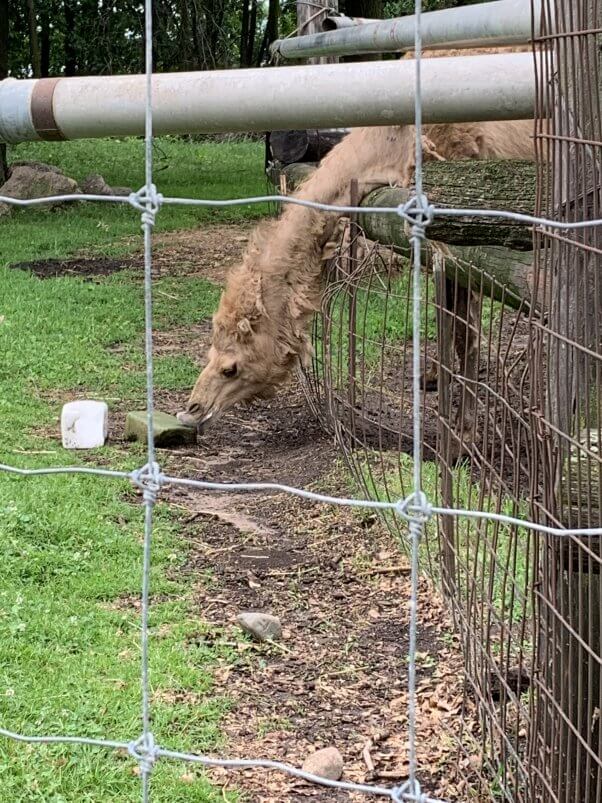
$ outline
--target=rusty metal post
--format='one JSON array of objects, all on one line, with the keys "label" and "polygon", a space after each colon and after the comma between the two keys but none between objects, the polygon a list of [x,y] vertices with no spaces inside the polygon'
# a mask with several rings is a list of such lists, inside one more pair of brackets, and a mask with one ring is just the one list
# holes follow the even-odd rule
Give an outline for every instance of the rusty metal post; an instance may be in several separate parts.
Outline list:
[{"label": "rusty metal post", "polygon": [[[348,327],[348,348],[349,352],[348,369],[349,390],[348,394],[350,409],[350,423],[353,432],[355,430],[356,392],[356,354],[357,342],[356,333],[357,282],[350,282]],[[350,239],[347,264],[349,276],[353,275],[357,267],[357,262],[359,229],[357,213],[352,213],[350,217],[349,234]],[[359,187],[357,179],[352,179],[350,186],[350,206],[359,206]]]},{"label": "rusty metal post", "polygon": [[[441,484],[440,489],[442,506],[452,508],[454,504],[452,462],[451,424],[452,416],[451,393],[451,378],[454,363],[452,323],[449,294],[449,281],[446,277],[443,254],[436,252],[433,259],[433,267],[435,283],[435,295],[437,315],[438,372],[437,379],[439,413],[438,418],[438,435],[439,443],[437,449],[440,471]],[[456,584],[456,573],[455,556],[456,534],[455,520],[451,517],[442,517],[440,524],[442,567],[442,583],[444,591],[451,599],[455,596]],[[451,608],[453,617],[456,610],[452,604]]]}]

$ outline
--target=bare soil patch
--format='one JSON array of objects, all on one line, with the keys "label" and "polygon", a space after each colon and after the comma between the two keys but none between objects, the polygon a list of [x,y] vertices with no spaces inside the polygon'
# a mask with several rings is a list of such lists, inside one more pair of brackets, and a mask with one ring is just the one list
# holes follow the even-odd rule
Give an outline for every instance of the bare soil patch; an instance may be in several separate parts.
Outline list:
[{"label": "bare soil patch", "polygon": [[18,263],[8,266],[13,269],[29,271],[41,279],[55,278],[63,276],[88,278],[107,276],[125,269],[142,266],[141,260],[128,257],[115,259],[100,257],[87,258],[82,257],[72,259],[58,260],[43,260]]},{"label": "bare soil patch", "polygon": [[[251,224],[213,225],[199,229],[157,234],[154,239],[153,266],[156,275],[194,275],[221,283],[229,269],[239,260],[251,230]],[[138,249],[133,255],[112,258],[106,257],[88,257],[84,255],[62,260],[41,260],[12,264],[10,268],[29,271],[41,279],[56,278],[61,276],[82,277],[88,279],[105,276],[127,269],[142,269],[144,263],[142,254]]]}]

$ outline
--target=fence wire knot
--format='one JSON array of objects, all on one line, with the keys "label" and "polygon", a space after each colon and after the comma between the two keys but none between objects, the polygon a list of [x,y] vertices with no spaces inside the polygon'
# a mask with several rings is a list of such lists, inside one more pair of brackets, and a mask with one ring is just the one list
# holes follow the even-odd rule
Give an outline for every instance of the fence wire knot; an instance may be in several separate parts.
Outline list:
[{"label": "fence wire knot", "polygon": [[409,780],[392,790],[391,799],[397,803],[408,803],[408,801],[412,801],[412,803],[426,803],[427,796],[422,793],[420,785],[417,780]]},{"label": "fence wire knot", "polygon": [[146,225],[154,226],[156,215],[160,209],[163,202],[163,195],[157,192],[156,185],[152,184],[144,186],[136,192],[131,193],[128,197],[130,205],[141,212],[141,219],[143,227]]},{"label": "fence wire knot", "polygon": [[152,463],[152,465],[146,464],[140,469],[133,471],[130,476],[133,484],[142,490],[144,502],[154,504],[156,503],[158,495],[165,482],[158,463]]},{"label": "fence wire knot", "polygon": [[159,749],[156,745],[152,733],[147,733],[139,738],[139,739],[128,744],[128,754],[137,761],[143,774],[147,775],[151,773],[154,765],[159,756]]},{"label": "fence wire knot", "polygon": [[395,512],[401,517],[410,523],[417,522],[424,524],[431,518],[433,514],[432,507],[424,492],[420,491],[419,493],[413,493],[404,499],[399,501],[395,507]]},{"label": "fence wire knot", "polygon": [[399,205],[396,209],[397,215],[405,221],[411,226],[411,237],[416,237],[421,239],[425,239],[425,228],[433,222],[435,211],[435,207],[429,203],[427,196],[425,194],[419,195],[415,194],[405,203]]}]

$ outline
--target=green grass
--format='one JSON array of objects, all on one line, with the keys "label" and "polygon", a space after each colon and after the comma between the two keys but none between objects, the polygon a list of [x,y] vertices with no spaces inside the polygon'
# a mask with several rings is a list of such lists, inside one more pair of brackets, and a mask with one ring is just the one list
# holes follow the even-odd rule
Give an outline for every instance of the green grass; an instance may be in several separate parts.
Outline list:
[{"label": "green grass", "polygon": [[[66,205],[51,210],[37,209],[16,210],[0,223],[2,243],[10,243],[10,248],[0,247],[0,265],[37,259],[62,258],[81,250],[108,255],[122,254],[140,247],[140,214],[127,204],[83,203],[76,206]],[[220,199],[265,194],[266,180],[263,171],[263,145],[259,142],[219,143],[194,143],[179,138],[158,138],[155,150],[155,184],[164,196]],[[88,140],[60,143],[26,143],[10,148],[9,159],[14,160],[35,160],[57,165],[70,177],[80,180],[93,173],[100,173],[111,186],[128,186],[137,191],[144,183],[144,142],[138,139],[117,140]],[[233,222],[266,215],[266,206],[228,207],[221,210],[180,206],[163,206],[155,227],[156,232],[192,227],[202,222]]]},{"label": "green grass", "polygon": [[[140,637],[138,601],[140,592],[143,525],[142,508],[128,482],[74,475],[23,479],[0,474],[0,726],[28,734],[79,735],[128,741],[140,735]],[[80,250],[120,251],[140,244],[119,239],[139,232],[138,216],[126,210],[80,204],[57,212],[20,212],[1,223],[0,314],[0,462],[27,467],[79,464],[85,457],[61,449],[58,424],[59,408],[72,391],[107,400],[111,409],[120,404],[144,406],[143,301],[139,274],[124,272],[90,283],[72,277],[43,280],[6,266],[25,259],[63,256]],[[206,647],[196,636],[206,628],[191,605],[191,581],[177,578],[188,554],[173,512],[162,502],[157,507],[153,549],[151,671],[153,695],[153,732],[161,744],[177,749],[208,751],[220,746],[220,721],[229,703],[212,684],[211,670],[217,661],[236,660],[217,632]],[[131,758],[95,748],[24,745],[0,738],[0,800],[15,803],[45,802],[60,803],[139,801],[141,785]],[[160,143],[170,159],[168,168],[157,175],[168,193],[228,195],[260,189],[257,145],[192,145],[172,140]],[[141,143],[131,141],[19,147],[13,157],[54,161],[78,177],[97,170],[113,183],[138,185]],[[163,330],[208,319],[216,304],[218,289],[202,280],[165,278],[156,281],[155,327]],[[153,800],[172,803],[223,800],[221,790],[214,790],[198,770],[179,763],[159,762],[153,774]],[[156,359],[156,388],[189,388],[197,373],[190,359],[175,355]],[[94,453],[92,460],[130,471],[144,462],[144,449],[135,443],[126,452],[110,445]],[[214,218],[211,213],[166,209],[163,227],[179,227]]]},{"label": "green grass", "polygon": [[[463,600],[472,594],[476,595],[477,606],[487,607],[490,601],[497,616],[510,626],[532,616],[532,601],[528,593],[525,601],[518,595],[511,593],[513,586],[525,593],[530,571],[526,546],[529,540],[527,528],[514,528],[502,523],[497,529],[485,520],[457,519],[456,549],[459,585],[457,591],[458,599]],[[382,501],[405,499],[413,486],[413,459],[407,454],[383,456],[367,454],[357,458],[363,481],[370,497]],[[481,501],[479,485],[472,479],[470,469],[465,465],[458,465],[453,472],[454,508],[475,509],[526,519],[529,511],[525,500],[518,508],[510,497],[487,495]],[[438,551],[438,534],[436,521],[432,518],[425,526],[425,536],[421,545],[421,560],[436,580],[440,582],[440,563],[429,558]],[[429,501],[440,499],[439,466],[434,462],[424,462],[422,474],[422,487]],[[395,532],[394,514],[385,512],[385,518]]]}]

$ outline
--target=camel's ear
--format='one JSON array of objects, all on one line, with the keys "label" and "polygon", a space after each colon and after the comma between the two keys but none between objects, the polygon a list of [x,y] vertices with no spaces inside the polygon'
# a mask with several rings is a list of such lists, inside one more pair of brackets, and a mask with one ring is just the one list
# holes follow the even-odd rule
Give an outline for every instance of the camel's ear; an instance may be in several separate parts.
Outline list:
[{"label": "camel's ear", "polygon": [[252,327],[250,321],[246,318],[242,318],[237,325],[238,333],[244,337],[249,336],[252,332]]}]

